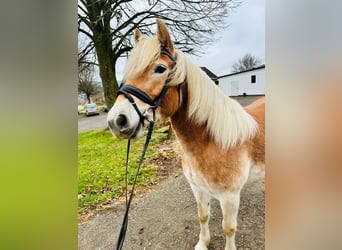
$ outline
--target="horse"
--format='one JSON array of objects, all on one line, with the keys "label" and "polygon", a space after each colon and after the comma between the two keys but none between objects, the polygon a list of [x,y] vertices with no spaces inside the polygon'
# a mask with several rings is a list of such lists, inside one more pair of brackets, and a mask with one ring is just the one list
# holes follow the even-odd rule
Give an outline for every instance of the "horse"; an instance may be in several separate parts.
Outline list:
[{"label": "horse", "polygon": [[199,239],[194,250],[208,249],[210,239],[209,225],[210,210],[210,202],[213,197],[219,201],[223,216],[222,225],[226,240],[225,250],[235,250],[235,235],[237,227],[237,217],[240,199],[240,192],[247,180],[252,167],[264,171],[265,165],[265,132],[265,124],[264,119],[265,102],[264,97],[244,108],[236,101],[226,95],[212,81],[203,70],[188,59],[183,52],[175,48],[165,23],[157,18],[157,35],[152,37],[145,37],[137,28],[134,33],[135,44],[127,61],[124,72],[123,85],[127,87],[120,92],[113,106],[108,113],[108,125],[112,133],[119,138],[131,139],[140,138],[143,133],[143,129],[150,120],[158,120],[166,117],[170,117],[172,128],[181,146],[183,172],[190,185],[197,203],[200,226]]}]

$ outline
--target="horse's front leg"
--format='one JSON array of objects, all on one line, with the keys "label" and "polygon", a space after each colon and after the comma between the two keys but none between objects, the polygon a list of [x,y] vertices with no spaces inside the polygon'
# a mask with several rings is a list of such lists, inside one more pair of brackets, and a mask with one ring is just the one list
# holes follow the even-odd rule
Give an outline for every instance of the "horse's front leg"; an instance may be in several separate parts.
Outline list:
[{"label": "horse's front leg", "polygon": [[200,224],[200,229],[199,240],[195,247],[195,250],[207,250],[210,240],[209,224],[210,214],[210,201],[211,197],[207,194],[200,190],[195,186],[191,185],[193,192],[197,202],[198,209],[198,213]]},{"label": "horse's front leg", "polygon": [[240,192],[236,192],[238,193],[230,193],[226,194],[221,198],[219,199],[221,208],[222,210],[223,217],[222,224],[223,231],[226,237],[226,241],[225,250],[236,250],[235,241],[235,234],[237,227],[237,218],[240,200]]}]

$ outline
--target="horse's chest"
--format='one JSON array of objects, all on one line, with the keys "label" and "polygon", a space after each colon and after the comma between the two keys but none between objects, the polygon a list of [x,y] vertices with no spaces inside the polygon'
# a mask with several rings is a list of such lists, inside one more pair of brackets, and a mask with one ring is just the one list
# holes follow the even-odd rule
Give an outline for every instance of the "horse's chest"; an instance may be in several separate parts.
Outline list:
[{"label": "horse's chest", "polygon": [[249,169],[249,165],[245,157],[239,157],[231,155],[228,157],[223,157],[222,155],[215,157],[211,157],[205,154],[198,155],[194,155],[190,152],[183,152],[182,163],[184,174],[190,184],[194,185],[212,194],[220,192],[225,190],[234,189],[243,184],[248,176]]},{"label": "horse's chest", "polygon": [[190,183],[194,185],[198,185],[202,186],[207,183],[206,179],[205,179],[200,167],[201,167],[201,165],[197,158],[195,157],[188,153],[189,154],[184,153],[182,159],[182,165],[183,171],[185,176],[189,182]]}]

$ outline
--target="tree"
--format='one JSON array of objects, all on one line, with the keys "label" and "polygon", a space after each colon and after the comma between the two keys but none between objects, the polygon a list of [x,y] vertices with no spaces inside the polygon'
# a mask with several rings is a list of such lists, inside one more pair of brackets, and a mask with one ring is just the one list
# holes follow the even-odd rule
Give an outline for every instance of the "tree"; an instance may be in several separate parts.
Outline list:
[{"label": "tree", "polygon": [[[86,42],[84,38],[82,40],[82,37],[79,37],[78,42],[78,70],[79,78],[83,76],[80,74],[82,74],[84,70],[88,70],[88,72],[93,71],[95,63],[93,62],[94,56],[93,58],[89,58],[94,54],[88,51],[84,50],[85,48],[85,44]],[[82,48],[84,49],[81,49]]]},{"label": "tree", "polygon": [[100,89],[99,88],[95,83],[87,81],[80,81],[78,85],[78,93],[84,93],[86,96],[89,104],[91,101],[90,97],[99,93]]},{"label": "tree", "polygon": [[93,83],[93,75],[94,65],[88,63],[86,59],[86,57],[82,57],[82,53],[78,52],[79,56],[78,74],[79,78],[78,89],[78,93],[80,94],[84,93],[87,97],[88,103],[92,103],[90,97],[99,93],[100,89],[97,85]]},{"label": "tree", "polygon": [[260,60],[258,59],[254,56],[249,53],[245,54],[245,55],[232,65],[232,71],[235,72],[241,72],[246,70],[251,69],[259,65],[260,65]]},{"label": "tree", "polygon": [[156,18],[160,18],[165,21],[173,37],[174,42],[178,49],[194,54],[200,53],[204,45],[207,45],[214,40],[214,33],[226,26],[222,19],[228,15],[228,10],[239,5],[235,0],[208,0],[204,1],[196,0],[150,0],[146,1],[134,0],[79,0],[78,5],[78,32],[89,41],[82,49],[82,54],[86,55],[96,50],[96,58],[93,58],[93,63],[97,62],[102,81],[105,99],[108,107],[112,106],[116,98],[118,87],[115,71],[115,66],[119,58],[125,56],[133,47],[131,39],[135,28],[139,28],[144,33],[148,35],[152,34],[153,28]]}]

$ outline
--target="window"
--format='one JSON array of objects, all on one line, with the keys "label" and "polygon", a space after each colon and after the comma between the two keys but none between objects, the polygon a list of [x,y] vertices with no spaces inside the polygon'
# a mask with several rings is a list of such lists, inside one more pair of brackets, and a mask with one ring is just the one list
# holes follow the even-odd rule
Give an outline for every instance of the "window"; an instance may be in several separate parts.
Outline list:
[{"label": "window", "polygon": [[252,84],[256,83],[256,75],[251,75],[251,82]]}]

